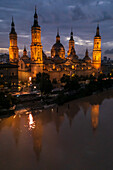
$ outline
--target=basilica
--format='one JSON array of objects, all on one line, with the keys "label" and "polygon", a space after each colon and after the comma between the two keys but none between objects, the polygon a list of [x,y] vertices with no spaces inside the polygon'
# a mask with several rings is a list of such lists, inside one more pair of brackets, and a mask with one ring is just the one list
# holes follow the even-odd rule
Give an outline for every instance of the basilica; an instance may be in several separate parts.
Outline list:
[{"label": "basilica", "polygon": [[76,53],[75,46],[75,42],[73,36],[73,31],[71,30],[70,38],[69,43],[69,48],[67,52],[67,58],[66,55],[65,49],[64,47],[61,43],[60,39],[59,30],[57,31],[56,40],[55,44],[52,46],[51,51],[51,57],[47,57],[43,50],[43,47],[41,41],[41,28],[39,25],[38,21],[38,17],[36,9],[35,8],[34,21],[34,22],[31,28],[31,43],[30,48],[31,52],[31,56],[30,58],[28,57],[26,47],[24,47],[23,54],[23,56],[19,58],[17,40],[17,34],[15,30],[15,25],[13,19],[12,20],[11,27],[11,31],[9,35],[10,42],[9,53],[9,60],[11,64],[15,64],[18,65],[18,75],[19,81],[27,82],[30,78],[28,77],[35,78],[38,73],[40,72],[44,72],[49,74],[51,80],[55,79],[59,82],[61,81],[60,80],[63,75],[64,74],[72,76],[76,74],[77,75],[81,76],[82,75],[84,76],[94,74],[94,75],[98,73],[101,69],[101,37],[99,31],[99,24],[97,27],[96,34],[94,38],[94,43],[93,54],[92,59],[90,58],[88,53],[88,49],[87,48],[83,59],[79,59],[79,58]]}]

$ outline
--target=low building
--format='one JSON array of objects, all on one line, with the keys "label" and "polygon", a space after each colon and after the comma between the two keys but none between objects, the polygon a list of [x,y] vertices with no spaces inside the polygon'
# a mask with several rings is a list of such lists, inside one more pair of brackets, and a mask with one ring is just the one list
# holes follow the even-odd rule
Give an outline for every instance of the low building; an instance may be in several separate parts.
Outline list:
[{"label": "low building", "polygon": [[8,88],[6,89],[16,90],[17,92],[18,84],[18,67],[19,66],[8,63],[3,63],[5,64],[0,64],[0,87],[1,89]]}]

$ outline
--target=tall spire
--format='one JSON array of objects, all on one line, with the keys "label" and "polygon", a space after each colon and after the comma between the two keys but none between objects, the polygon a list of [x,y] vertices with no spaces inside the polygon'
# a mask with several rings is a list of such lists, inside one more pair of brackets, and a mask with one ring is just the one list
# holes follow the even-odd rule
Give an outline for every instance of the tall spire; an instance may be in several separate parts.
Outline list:
[{"label": "tall spire", "polygon": [[86,48],[86,51],[85,56],[88,57],[89,56],[88,52],[88,48]]},{"label": "tall spire", "polygon": [[57,28],[57,36],[59,36],[59,28]]},{"label": "tall spire", "polygon": [[27,56],[27,52],[26,47],[24,44],[23,56]]},{"label": "tall spire", "polygon": [[71,33],[70,40],[73,40],[73,30],[71,26]]},{"label": "tall spire", "polygon": [[11,26],[14,27],[15,25],[14,26],[13,15],[12,17],[12,21]]},{"label": "tall spire", "polygon": [[11,26],[11,30],[10,34],[16,34],[15,30],[15,26],[13,18],[13,15],[12,17],[12,21]]},{"label": "tall spire", "polygon": [[99,24],[97,24],[96,37],[100,37],[99,28]]},{"label": "tall spire", "polygon": [[58,27],[57,30],[56,42],[60,42],[59,29]]},{"label": "tall spire", "polygon": [[34,25],[32,26],[37,27],[38,25],[38,18],[36,6],[35,7],[34,21]]}]

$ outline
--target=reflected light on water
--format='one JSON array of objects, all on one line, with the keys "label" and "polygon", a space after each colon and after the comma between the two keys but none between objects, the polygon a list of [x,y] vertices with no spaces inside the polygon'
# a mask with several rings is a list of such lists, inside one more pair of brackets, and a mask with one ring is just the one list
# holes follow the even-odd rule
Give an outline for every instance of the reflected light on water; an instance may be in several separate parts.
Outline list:
[{"label": "reflected light on water", "polygon": [[14,120],[16,117],[16,115],[14,115],[13,118]]},{"label": "reflected light on water", "polygon": [[35,122],[34,122],[32,114],[29,114],[28,121],[29,119],[29,130],[36,128],[35,127]]}]

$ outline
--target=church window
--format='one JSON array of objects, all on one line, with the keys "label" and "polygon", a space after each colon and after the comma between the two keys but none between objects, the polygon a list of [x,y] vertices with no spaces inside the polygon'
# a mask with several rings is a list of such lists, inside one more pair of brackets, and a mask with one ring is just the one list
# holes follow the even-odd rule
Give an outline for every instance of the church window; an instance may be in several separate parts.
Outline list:
[{"label": "church window", "polygon": [[21,69],[23,69],[23,62],[21,65]]}]

